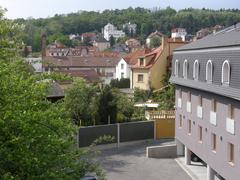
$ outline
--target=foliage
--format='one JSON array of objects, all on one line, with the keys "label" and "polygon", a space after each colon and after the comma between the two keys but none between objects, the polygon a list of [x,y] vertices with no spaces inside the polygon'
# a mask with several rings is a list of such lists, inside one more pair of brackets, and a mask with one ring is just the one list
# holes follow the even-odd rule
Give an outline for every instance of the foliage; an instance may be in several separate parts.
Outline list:
[{"label": "foliage", "polygon": [[97,106],[96,100],[97,100],[95,87],[86,84],[86,82],[82,79],[77,79],[73,84],[71,88],[67,89],[66,94],[65,101],[65,105],[67,110],[71,115],[75,123],[78,125],[88,126],[93,124],[95,118],[95,114]]},{"label": "foliage", "polygon": [[155,48],[160,46],[161,44],[161,39],[158,37],[154,37],[152,38],[151,39],[150,44],[150,48]]},{"label": "foliage", "polygon": [[172,110],[174,109],[175,101],[175,88],[171,83],[170,85],[169,80],[170,74],[166,76],[165,76],[163,80],[162,79],[162,83],[164,87],[161,91],[153,93],[153,99],[155,102],[159,102],[160,106],[159,108],[163,110]]},{"label": "foliage", "polygon": [[115,43],[115,38],[111,35],[109,39],[110,45],[112,48],[114,46],[116,42]]},{"label": "foliage", "polygon": [[115,98],[116,98],[117,110],[117,122],[126,122],[131,121],[132,116],[134,112],[134,104],[131,99],[129,99],[126,95],[121,93],[119,90],[120,89],[113,89],[112,92]]},{"label": "foliage", "polygon": [[110,83],[111,87],[114,88],[130,88],[130,79],[126,78],[121,78],[120,80],[116,79],[112,79]]},{"label": "foliage", "polygon": [[71,76],[56,72],[51,72],[47,73],[49,72],[43,72],[45,73],[41,73],[41,74],[36,76],[36,77],[38,80],[51,79],[55,81],[60,82],[73,81],[73,78]]},{"label": "foliage", "polygon": [[66,111],[62,102],[53,104],[46,99],[49,87],[47,82],[41,82],[37,81],[38,77],[29,71],[29,67],[27,63],[17,58],[15,50],[19,48],[17,43],[18,39],[14,39],[19,36],[13,33],[13,28],[8,27],[17,27],[11,22],[1,18],[0,21],[1,44],[0,61],[0,90],[1,94],[0,101],[0,142],[1,146],[0,151],[0,179],[6,180],[11,179],[78,179],[82,177],[86,174],[95,172],[102,180],[103,174],[97,165],[91,159],[93,155],[89,149],[85,150],[80,150],[76,148],[76,135],[77,129],[73,124]]},{"label": "foliage", "polygon": [[235,22],[240,22],[240,10],[236,9],[222,9],[218,10],[204,9],[196,9],[190,8],[177,11],[168,6],[166,9],[160,8],[154,8],[151,10],[138,7],[136,8],[128,7],[130,8],[119,10],[120,9],[110,10],[106,10],[102,12],[86,11],[80,11],[77,13],[73,13],[65,15],[55,15],[54,17],[43,19],[18,19],[14,21],[25,25],[25,29],[22,35],[25,44],[33,46],[33,51],[40,51],[40,38],[42,33],[46,33],[49,37],[55,34],[69,35],[70,34],[81,34],[85,32],[89,32],[96,31],[101,32],[102,27],[109,22],[114,23],[118,28],[127,22],[131,21],[132,23],[136,23],[138,28],[136,36],[143,41],[150,33],[157,30],[169,36],[172,28],[178,27],[182,27],[186,28],[189,34],[194,34],[202,28],[211,27],[215,26],[217,24],[227,26],[231,25]]},{"label": "foliage", "polygon": [[149,99],[151,95],[151,91],[142,90],[138,88],[135,88],[134,91],[134,102],[145,102]]}]

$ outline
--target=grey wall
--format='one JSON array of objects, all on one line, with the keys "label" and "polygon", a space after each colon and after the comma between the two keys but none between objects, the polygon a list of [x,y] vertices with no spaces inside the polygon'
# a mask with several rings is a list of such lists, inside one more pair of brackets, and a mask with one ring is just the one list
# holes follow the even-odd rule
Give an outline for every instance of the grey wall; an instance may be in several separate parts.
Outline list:
[{"label": "grey wall", "polygon": [[[152,121],[142,121],[138,122],[120,123],[120,142],[137,141],[135,140],[153,139],[154,137],[154,122]],[[114,137],[115,137],[114,142],[109,142],[112,143],[116,143],[117,141],[118,132],[117,128],[117,124],[113,124],[109,125],[94,126],[88,127],[81,127],[79,131],[79,147],[85,147],[91,145],[94,141],[95,140],[102,136],[107,135]]]},{"label": "grey wall", "polygon": [[94,141],[100,137],[105,135],[114,137],[114,142],[111,143],[117,142],[117,125],[115,124],[112,125],[105,125],[97,126],[85,127],[81,127],[79,131],[79,147],[85,147],[91,145]]},{"label": "grey wall", "polygon": [[154,122],[152,121],[145,121],[141,122],[136,122],[124,123],[120,124],[120,142],[124,142],[131,141],[147,139],[153,139],[154,137]]},{"label": "grey wall", "polygon": [[[177,86],[176,97],[176,101],[179,97],[178,90],[182,88],[182,108],[177,107],[176,112],[176,138],[180,141],[196,154],[208,164],[216,171],[222,176],[228,180],[238,180],[240,176],[240,143],[239,139],[240,135],[240,105],[239,101],[228,98],[214,94],[201,91],[180,86]],[[226,130],[226,121],[228,109],[228,104],[232,103],[236,108],[235,115],[235,135],[230,134]],[[210,124],[210,119],[211,101],[213,98],[217,100],[217,126]],[[234,144],[235,148],[235,162],[233,166],[228,162],[228,143]],[[198,95],[201,95],[203,98],[203,118],[201,119],[197,117]],[[192,112],[190,113],[186,112],[187,93],[189,90],[192,94],[191,102],[192,104]],[[213,132],[217,137],[217,148],[216,153],[212,151],[212,140],[211,136]],[[198,126],[202,126],[203,130],[203,138],[202,143],[199,143],[199,135]],[[188,120],[192,120],[192,131],[191,135],[188,134]],[[183,126],[181,129],[179,126],[179,115],[182,115],[183,119]]]}]

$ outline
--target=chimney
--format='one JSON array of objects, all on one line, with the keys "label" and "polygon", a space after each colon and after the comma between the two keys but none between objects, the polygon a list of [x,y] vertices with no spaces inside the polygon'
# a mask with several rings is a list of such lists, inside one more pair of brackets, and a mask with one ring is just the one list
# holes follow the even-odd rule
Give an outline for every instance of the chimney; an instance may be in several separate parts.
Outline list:
[{"label": "chimney", "polygon": [[42,58],[43,60],[46,56],[46,50],[47,46],[46,48],[47,44],[46,34],[43,34],[41,38],[41,42],[42,54]]}]

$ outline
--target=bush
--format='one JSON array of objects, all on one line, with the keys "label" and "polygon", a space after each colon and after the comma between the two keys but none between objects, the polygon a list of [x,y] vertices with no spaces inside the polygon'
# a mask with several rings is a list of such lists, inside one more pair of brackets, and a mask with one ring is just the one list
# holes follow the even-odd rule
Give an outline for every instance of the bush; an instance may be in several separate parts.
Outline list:
[{"label": "bush", "polygon": [[126,78],[121,78],[120,80],[116,79],[112,79],[110,83],[111,87],[114,88],[130,88],[130,79]]}]

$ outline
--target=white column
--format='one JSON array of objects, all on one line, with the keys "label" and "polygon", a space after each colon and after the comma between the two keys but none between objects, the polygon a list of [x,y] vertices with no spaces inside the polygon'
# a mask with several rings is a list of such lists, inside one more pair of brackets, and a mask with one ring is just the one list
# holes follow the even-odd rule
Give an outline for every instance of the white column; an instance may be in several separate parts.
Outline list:
[{"label": "white column", "polygon": [[177,156],[184,156],[184,145],[177,139],[175,139],[176,144],[177,148]]},{"label": "white column", "polygon": [[190,165],[191,163],[191,152],[185,145],[185,161],[186,165]]},{"label": "white column", "polygon": [[207,166],[207,180],[214,180],[215,171],[208,165]]}]

